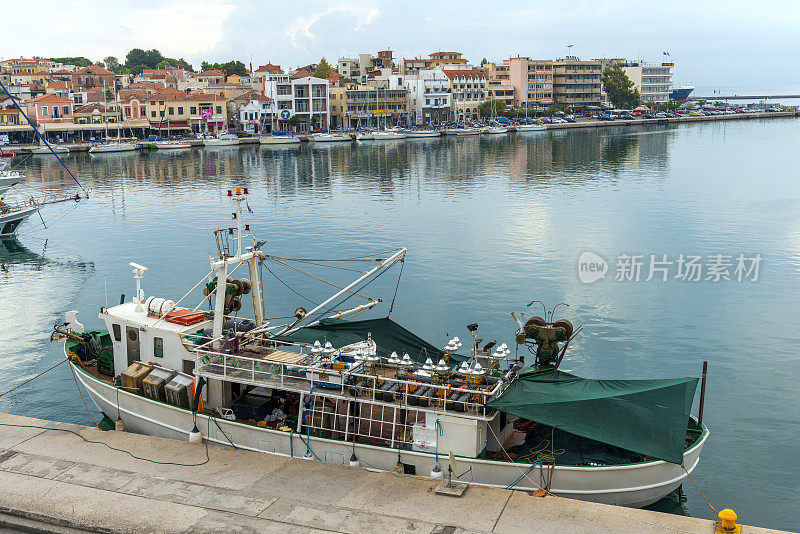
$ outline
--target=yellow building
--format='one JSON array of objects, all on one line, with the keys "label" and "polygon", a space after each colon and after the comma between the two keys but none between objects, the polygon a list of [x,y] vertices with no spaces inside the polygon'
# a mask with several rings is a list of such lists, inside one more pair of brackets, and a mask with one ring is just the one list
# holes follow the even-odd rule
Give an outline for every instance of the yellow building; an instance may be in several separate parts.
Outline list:
[{"label": "yellow building", "polygon": [[567,58],[557,59],[553,64],[553,90],[554,100],[559,104],[571,107],[600,106],[602,99],[602,66],[600,61],[592,60],[581,60],[576,57],[572,56]]},{"label": "yellow building", "polygon": [[393,89],[371,86],[360,86],[352,85],[347,87],[331,88],[330,93],[331,127],[340,129],[361,128],[380,128],[406,124],[408,119],[408,90],[404,88]]},{"label": "yellow building", "polygon": [[228,116],[227,101],[216,94],[202,94],[194,93],[188,94],[173,88],[167,87],[146,96],[146,117],[149,121],[152,129],[166,132],[186,130],[195,133],[205,133],[214,134],[227,130]]}]

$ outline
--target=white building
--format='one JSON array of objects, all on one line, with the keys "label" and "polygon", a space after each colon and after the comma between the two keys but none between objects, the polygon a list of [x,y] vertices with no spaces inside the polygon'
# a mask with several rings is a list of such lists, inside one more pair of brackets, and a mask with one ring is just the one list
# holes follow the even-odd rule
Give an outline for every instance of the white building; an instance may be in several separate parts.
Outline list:
[{"label": "white building", "polygon": [[238,110],[238,119],[243,131],[253,133],[260,133],[270,131],[274,122],[275,116],[275,110],[274,103],[271,99],[264,97],[252,99],[248,102],[241,105]]},{"label": "white building", "polygon": [[654,103],[666,103],[669,99],[669,94],[672,84],[672,63],[657,64],[653,64],[642,61],[621,63],[622,68],[628,77],[633,83],[635,88],[639,90],[643,104]]},{"label": "white building", "polygon": [[268,74],[264,78],[264,85],[265,95],[274,101],[277,115],[276,129],[282,131],[291,131],[292,127],[289,123],[293,116],[298,116],[297,131],[304,132],[310,131],[315,129],[324,130],[328,129],[330,124],[329,84],[328,80],[304,75],[304,71],[292,75],[281,73]]},{"label": "white building", "polygon": [[443,72],[450,81],[451,105],[453,119],[460,122],[479,118],[478,106],[489,98],[488,93],[488,80],[482,71],[472,68],[463,69],[444,69]]},{"label": "white building", "polygon": [[402,84],[409,92],[409,104],[408,109],[411,116],[411,122],[418,125],[429,124],[437,125],[448,121],[451,115],[452,96],[450,78],[440,69],[420,70],[416,75],[402,77]]}]

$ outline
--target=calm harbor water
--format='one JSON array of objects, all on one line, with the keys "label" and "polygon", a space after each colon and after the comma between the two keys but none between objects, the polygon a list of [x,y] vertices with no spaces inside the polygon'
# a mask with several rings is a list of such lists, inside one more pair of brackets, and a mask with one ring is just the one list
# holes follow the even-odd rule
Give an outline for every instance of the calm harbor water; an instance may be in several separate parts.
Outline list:
[{"label": "calm harbor water", "polygon": [[[65,157],[91,195],[87,201],[50,206],[42,212],[48,228],[33,218],[22,227],[19,240],[0,244],[0,390],[5,390],[63,359],[61,346],[48,342],[51,327],[73,308],[88,327],[99,327],[98,308],[135,292],[128,261],[150,267],[142,283],[146,294],[177,299],[208,272],[208,253],[215,249],[210,231],[229,225],[232,208],[225,191],[236,184],[250,188],[251,234],[267,240],[265,251],[288,256],[342,257],[407,246],[409,251],[392,317],[431,342],[443,345],[448,336],[469,337],[464,325],[478,321],[480,337],[512,343],[515,324],[509,314],[536,298],[552,305],[568,303],[558,314],[586,327],[572,345],[562,368],[586,377],[648,378],[699,375],[703,359],[710,361],[704,420],[712,430],[694,478],[715,507],[733,507],[746,524],[797,530],[800,424],[800,368],[797,364],[800,279],[800,119],[779,119],[648,127],[548,132],[496,137],[453,138],[274,150],[251,147],[145,154]],[[0,400],[0,411],[85,424],[90,421],[67,368],[61,367]],[[680,255],[732,255],[731,280],[680,280],[677,263],[647,281],[651,255],[677,262]],[[28,159],[26,191],[49,195],[74,194],[76,188],[52,158]],[[268,315],[281,316],[306,303],[273,278],[265,277]],[[589,251],[608,261],[606,278],[588,285],[579,279],[578,257]],[[386,314],[397,282],[395,269],[366,290],[385,302],[368,316]],[[641,280],[615,281],[620,255],[643,255]],[[310,300],[319,301],[330,293],[290,272],[275,272]],[[735,280],[737,255],[762,256],[757,279]],[[684,484],[689,514],[704,517],[713,515],[692,486]]]}]

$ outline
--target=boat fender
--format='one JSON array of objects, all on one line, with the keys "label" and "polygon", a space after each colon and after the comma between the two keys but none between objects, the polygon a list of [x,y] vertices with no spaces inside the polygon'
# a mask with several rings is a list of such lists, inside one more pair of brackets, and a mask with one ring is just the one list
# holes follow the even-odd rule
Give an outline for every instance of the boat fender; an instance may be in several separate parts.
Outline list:
[{"label": "boat fender", "polygon": [[125,432],[126,431],[126,427],[124,421],[120,418],[118,418],[115,423],[115,431],[121,432]]},{"label": "boat fender", "polygon": [[202,443],[202,435],[196,425],[195,426],[189,434],[189,443]]}]

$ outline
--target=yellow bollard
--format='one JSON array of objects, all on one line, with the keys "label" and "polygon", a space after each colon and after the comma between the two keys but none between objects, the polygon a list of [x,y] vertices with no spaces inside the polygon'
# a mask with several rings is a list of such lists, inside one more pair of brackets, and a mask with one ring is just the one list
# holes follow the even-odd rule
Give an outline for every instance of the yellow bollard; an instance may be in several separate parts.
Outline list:
[{"label": "yellow bollard", "polygon": [[727,508],[720,511],[718,515],[719,520],[716,524],[715,533],[734,534],[739,534],[741,531],[741,526],[736,525],[737,515],[732,509],[727,509]]}]

